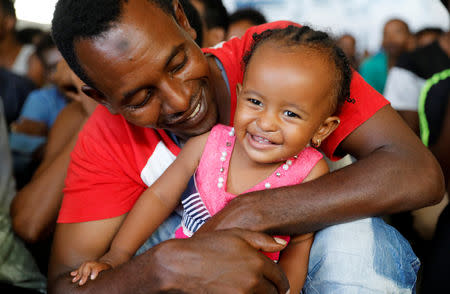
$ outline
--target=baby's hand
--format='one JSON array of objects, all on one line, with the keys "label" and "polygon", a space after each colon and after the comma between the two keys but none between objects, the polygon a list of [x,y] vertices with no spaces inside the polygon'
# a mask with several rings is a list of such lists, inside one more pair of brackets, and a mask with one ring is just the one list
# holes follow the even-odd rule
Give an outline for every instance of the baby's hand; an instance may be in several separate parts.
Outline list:
[{"label": "baby's hand", "polygon": [[85,284],[89,277],[92,281],[93,280],[97,277],[100,272],[109,269],[113,267],[110,264],[96,261],[87,261],[89,262],[84,262],[79,268],[79,269],[71,272],[70,275],[74,277],[72,280],[73,284],[79,281],[79,285],[81,286]]}]

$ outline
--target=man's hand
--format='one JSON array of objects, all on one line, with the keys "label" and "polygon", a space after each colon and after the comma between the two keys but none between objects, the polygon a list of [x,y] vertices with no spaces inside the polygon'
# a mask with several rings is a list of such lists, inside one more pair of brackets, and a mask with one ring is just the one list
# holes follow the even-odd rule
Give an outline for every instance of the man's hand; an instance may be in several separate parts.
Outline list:
[{"label": "man's hand", "polygon": [[18,121],[11,123],[10,127],[12,132],[28,135],[33,136],[47,136],[48,130],[46,123],[38,121],[32,120],[25,118],[23,118]]},{"label": "man's hand", "polygon": [[[234,229],[197,234],[188,239],[173,239],[162,243],[152,248],[146,252],[117,267],[99,274],[97,278],[80,287],[71,283],[70,271],[78,266],[84,261],[98,258],[107,247],[92,251],[92,246],[107,245],[114,234],[116,226],[121,223],[123,217],[98,222],[91,222],[87,224],[67,225],[56,230],[54,247],[49,270],[49,293],[93,293],[98,294],[105,293],[109,294],[116,293],[219,293],[274,293],[285,294],[289,287],[289,283],[281,268],[257,250],[271,252],[285,249],[286,242],[282,240],[277,240],[265,234],[238,229]],[[102,227],[107,240],[98,245],[96,241],[87,248],[82,244],[76,244],[67,250],[62,250],[61,245],[75,243],[65,243],[67,238],[72,239],[92,226],[98,228]],[[89,230],[93,234],[100,232]],[[65,252],[71,252],[70,256]]]},{"label": "man's hand", "polygon": [[162,282],[162,289],[178,289],[185,293],[286,293],[290,286],[287,279],[279,266],[257,250],[272,252],[284,249],[286,241],[276,239],[264,234],[238,229],[230,230],[218,231],[211,233],[198,233],[189,239],[167,241],[155,247],[154,260],[158,261],[158,274]]}]

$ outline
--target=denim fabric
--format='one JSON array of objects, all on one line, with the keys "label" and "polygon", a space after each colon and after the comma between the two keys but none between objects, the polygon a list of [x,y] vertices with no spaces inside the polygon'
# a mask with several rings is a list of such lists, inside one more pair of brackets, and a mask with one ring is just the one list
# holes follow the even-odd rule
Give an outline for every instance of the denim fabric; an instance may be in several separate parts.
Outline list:
[{"label": "denim fabric", "polygon": [[416,278],[420,263],[408,243],[399,232],[379,218],[369,218],[329,227],[316,233],[315,240],[311,250],[307,280],[302,292],[307,294],[340,293],[350,294],[357,293],[415,293]]},{"label": "denim fabric", "polygon": [[174,211],[159,227],[150,237],[138,250],[135,255],[140,255],[152,247],[166,240],[174,238],[175,232],[181,224],[181,216]]},{"label": "denim fabric", "polygon": [[[369,218],[329,227],[316,233],[314,242],[311,250],[307,280],[302,293],[308,294],[343,293],[347,294],[376,293],[415,293],[416,276],[420,263],[406,240],[392,227],[379,218]],[[180,224],[181,218],[177,213],[173,213],[158,229],[136,253],[141,254],[158,243],[174,237],[174,233]]]}]

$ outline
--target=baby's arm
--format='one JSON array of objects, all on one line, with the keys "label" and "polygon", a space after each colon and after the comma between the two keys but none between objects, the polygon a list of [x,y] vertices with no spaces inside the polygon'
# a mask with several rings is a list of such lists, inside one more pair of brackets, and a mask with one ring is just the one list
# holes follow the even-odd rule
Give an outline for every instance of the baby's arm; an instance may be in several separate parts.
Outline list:
[{"label": "baby's arm", "polygon": [[[290,293],[294,294],[298,294],[302,289],[306,279],[308,267],[310,250],[313,242],[314,237],[314,233],[312,233],[296,236],[291,239],[287,247],[281,253],[279,263],[288,278],[290,285]],[[303,182],[306,182],[317,178],[329,172],[328,166],[325,160],[321,159],[310,172]]]},{"label": "baby's arm", "polygon": [[198,165],[207,138],[209,133],[204,134],[190,139],[183,147],[176,159],[158,179],[141,195],[124,221],[112,242],[109,251],[97,261],[89,261],[82,264],[79,269],[71,273],[74,283],[78,281],[81,286],[89,279],[95,279],[100,271],[113,268],[131,259],[135,253],[147,239],[170,214],[178,204],[181,196],[194,172]]}]

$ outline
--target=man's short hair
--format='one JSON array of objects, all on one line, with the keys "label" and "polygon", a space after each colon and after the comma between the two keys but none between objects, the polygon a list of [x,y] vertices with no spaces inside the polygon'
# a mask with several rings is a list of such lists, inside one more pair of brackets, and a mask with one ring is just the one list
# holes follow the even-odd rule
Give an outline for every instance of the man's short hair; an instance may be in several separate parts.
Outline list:
[{"label": "man's short hair", "polygon": [[229,23],[230,25],[241,21],[249,21],[251,24],[256,25],[260,25],[266,23],[267,21],[265,17],[262,13],[255,9],[251,8],[246,8],[244,9],[240,9],[231,14],[229,18]]},{"label": "man's short hair", "polygon": [[[94,84],[84,71],[78,60],[74,47],[74,43],[78,40],[83,39],[91,39],[98,36],[107,31],[117,22],[122,13],[123,4],[129,0],[59,0],[56,5],[52,22],[52,36],[60,52],[71,68],[78,76],[82,80],[88,85],[95,88]],[[168,0],[146,0],[155,4],[167,14],[174,14],[173,7],[173,2]]]},{"label": "man's short hair", "polygon": [[4,15],[11,16],[15,18],[16,18],[16,14],[14,4],[15,3],[11,0],[0,0],[0,10]]},{"label": "man's short hair", "polygon": [[444,32],[441,28],[437,27],[426,27],[421,29],[415,33],[415,36],[419,38],[423,36],[423,35],[430,34],[442,35]]}]

